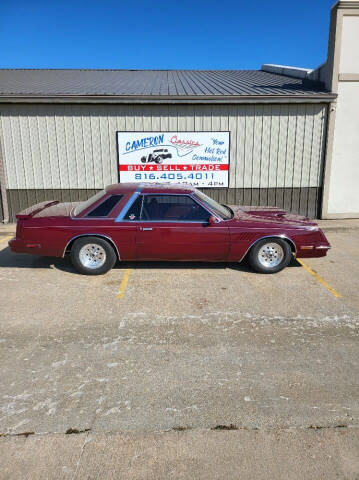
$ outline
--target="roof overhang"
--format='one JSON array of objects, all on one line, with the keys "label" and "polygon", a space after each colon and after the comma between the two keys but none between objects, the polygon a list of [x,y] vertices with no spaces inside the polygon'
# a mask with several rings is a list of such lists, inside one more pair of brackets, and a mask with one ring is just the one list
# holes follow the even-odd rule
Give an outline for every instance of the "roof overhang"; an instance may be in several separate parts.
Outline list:
[{"label": "roof overhang", "polygon": [[250,95],[212,96],[208,95],[184,96],[133,96],[91,95],[48,95],[44,96],[30,95],[0,95],[0,103],[56,103],[63,104],[72,103],[127,104],[228,104],[253,103],[329,103],[336,100],[338,94],[328,93],[322,93],[320,94],[280,95]]}]

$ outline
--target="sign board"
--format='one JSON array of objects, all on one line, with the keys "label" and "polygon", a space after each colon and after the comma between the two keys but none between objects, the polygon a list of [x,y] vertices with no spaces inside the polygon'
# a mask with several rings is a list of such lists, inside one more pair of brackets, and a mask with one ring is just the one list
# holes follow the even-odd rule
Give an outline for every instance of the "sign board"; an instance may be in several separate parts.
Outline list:
[{"label": "sign board", "polygon": [[117,132],[118,161],[120,182],[181,183],[190,184],[196,187],[228,187],[229,155],[229,132]]}]

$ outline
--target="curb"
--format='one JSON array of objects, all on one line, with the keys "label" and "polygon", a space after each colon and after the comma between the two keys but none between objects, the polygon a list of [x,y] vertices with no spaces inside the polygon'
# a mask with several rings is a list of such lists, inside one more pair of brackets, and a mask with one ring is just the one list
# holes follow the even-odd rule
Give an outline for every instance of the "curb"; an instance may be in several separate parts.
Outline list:
[{"label": "curb", "polygon": [[358,231],[359,229],[359,222],[357,221],[348,221],[348,220],[340,222],[336,221],[331,224],[326,221],[322,221],[318,220],[318,225],[323,231],[328,232],[333,232],[340,233],[345,232]]},{"label": "curb", "polygon": [[343,233],[350,232],[359,231],[359,227],[320,227],[323,232]]}]

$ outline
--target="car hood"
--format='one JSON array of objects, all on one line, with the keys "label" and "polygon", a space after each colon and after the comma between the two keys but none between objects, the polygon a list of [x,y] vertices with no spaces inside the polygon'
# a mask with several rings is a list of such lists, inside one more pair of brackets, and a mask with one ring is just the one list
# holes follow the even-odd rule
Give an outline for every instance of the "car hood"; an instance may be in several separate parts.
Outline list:
[{"label": "car hood", "polygon": [[283,209],[276,207],[247,206],[229,205],[229,207],[233,210],[235,219],[242,220],[247,220],[247,221],[272,223],[308,227],[317,226],[317,223],[306,217],[299,215],[288,213]]}]

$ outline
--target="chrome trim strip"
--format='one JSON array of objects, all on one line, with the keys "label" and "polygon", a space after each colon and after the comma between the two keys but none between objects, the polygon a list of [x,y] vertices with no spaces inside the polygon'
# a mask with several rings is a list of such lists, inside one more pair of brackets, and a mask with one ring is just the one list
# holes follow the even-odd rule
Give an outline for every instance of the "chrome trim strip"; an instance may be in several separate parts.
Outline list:
[{"label": "chrome trim strip", "polygon": [[141,187],[140,187],[135,190],[135,191],[131,196],[119,214],[115,220],[115,223],[121,222],[122,221],[126,221],[122,219],[127,213],[130,208],[137,199],[137,198],[140,194],[141,190]]},{"label": "chrome trim strip", "polygon": [[267,235],[259,238],[252,242],[244,254],[238,262],[240,262],[244,259],[248,252],[252,247],[254,245],[259,241],[266,238],[280,238],[288,240],[293,246],[295,251],[294,255],[294,259],[296,257],[297,253],[297,249],[295,244],[293,240],[292,240],[288,237],[287,236],[282,234],[283,235]]},{"label": "chrome trim strip", "polygon": [[316,246],[315,249],[331,249],[331,246]]},{"label": "chrome trim strip", "polygon": [[[141,220],[143,219],[137,220],[133,220],[123,219],[123,217],[128,211],[132,205],[139,195],[146,196],[156,196],[160,195],[167,196],[185,196],[190,198],[202,208],[207,211],[210,216],[215,216],[219,222],[224,221],[224,220],[219,218],[211,211],[190,194],[172,193],[159,193],[155,192],[145,193],[139,192],[136,197],[130,205],[127,204],[132,200],[132,196],[127,203],[124,208],[125,209],[127,208],[126,212],[122,215],[122,211],[115,221],[116,222],[140,223],[144,222],[161,223],[194,223],[207,224],[207,222],[198,220]],[[143,203],[142,201],[141,210],[141,215],[142,213]]]},{"label": "chrome trim strip", "polygon": [[128,224],[137,223],[191,223],[206,224],[209,222],[197,220],[149,220],[129,220],[125,219],[120,222],[125,223],[130,223]]},{"label": "chrome trim strip", "polygon": [[80,237],[93,236],[100,237],[107,239],[114,247],[117,253],[118,259],[119,260],[121,260],[119,253],[119,252],[115,243],[112,238],[109,237],[103,234],[97,233],[84,233],[86,234],[81,234],[73,237],[68,241],[63,252],[62,257],[62,258],[65,256],[68,245],[74,240]]},{"label": "chrome trim strip", "polygon": [[113,221],[118,217],[110,217],[112,216],[106,217],[90,217],[84,216],[86,217],[70,217],[72,221],[73,219],[74,221],[81,220],[90,220],[103,221],[101,220],[108,221]]}]

